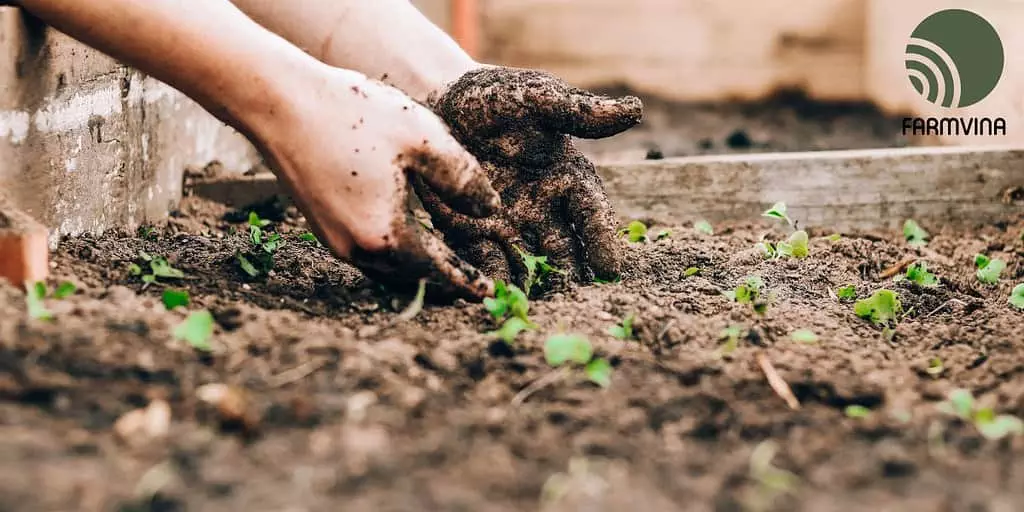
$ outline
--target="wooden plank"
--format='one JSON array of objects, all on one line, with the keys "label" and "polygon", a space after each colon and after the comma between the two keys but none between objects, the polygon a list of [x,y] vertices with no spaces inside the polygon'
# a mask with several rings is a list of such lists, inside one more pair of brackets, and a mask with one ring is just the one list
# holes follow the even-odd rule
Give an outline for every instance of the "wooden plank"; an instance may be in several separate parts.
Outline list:
[{"label": "wooden plank", "polygon": [[29,281],[43,281],[48,276],[48,230],[28,215],[14,208],[7,200],[0,196],[0,279],[5,279],[18,287]]},{"label": "wooden plank", "polygon": [[[715,222],[755,219],[776,201],[786,201],[791,216],[807,227],[817,226],[839,229],[897,227],[907,218],[961,225],[989,222],[1001,217],[1024,212],[1024,149],[992,147],[976,148],[946,147],[709,156],[599,165],[599,171],[618,214],[623,220],[646,219],[668,224],[703,219]],[[192,185],[192,193],[241,208],[252,202],[268,199],[279,193],[273,175],[216,178],[216,182],[198,182]]]}]

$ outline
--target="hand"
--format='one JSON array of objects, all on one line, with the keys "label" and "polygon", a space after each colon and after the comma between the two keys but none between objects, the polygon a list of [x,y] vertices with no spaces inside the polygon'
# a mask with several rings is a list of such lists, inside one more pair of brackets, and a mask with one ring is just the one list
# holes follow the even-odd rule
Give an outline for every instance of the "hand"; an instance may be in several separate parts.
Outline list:
[{"label": "hand", "polygon": [[434,223],[455,251],[493,278],[523,280],[524,269],[517,247],[535,255],[546,255],[549,262],[574,280],[588,282],[595,276],[612,280],[621,271],[622,243],[616,236],[617,220],[593,164],[572,144],[571,137],[598,138],[613,136],[641,122],[643,106],[637,97],[615,99],[598,96],[572,87],[556,77],[540,71],[495,67],[487,67],[469,72],[427,101],[449,125],[455,138],[477,156],[506,208],[489,219],[472,218],[451,208],[422,181],[416,190]]},{"label": "hand", "polygon": [[386,284],[409,285],[424,277],[450,293],[469,298],[480,298],[493,294],[493,282],[458,257],[438,239],[427,233],[408,210],[409,176],[415,176],[450,208],[472,218],[492,214],[501,204],[476,159],[457,143],[441,120],[401,92],[357,73],[326,66],[299,82],[303,88],[287,96],[277,121],[248,129],[319,238],[339,256],[349,260],[370,278]]}]

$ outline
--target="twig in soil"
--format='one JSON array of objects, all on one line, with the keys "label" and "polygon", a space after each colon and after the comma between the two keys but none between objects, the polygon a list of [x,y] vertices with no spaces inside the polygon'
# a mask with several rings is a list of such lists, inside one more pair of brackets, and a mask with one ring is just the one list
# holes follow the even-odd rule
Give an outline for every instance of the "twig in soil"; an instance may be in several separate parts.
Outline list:
[{"label": "twig in soil", "polygon": [[958,299],[951,299],[941,305],[931,312],[921,317],[922,319],[930,317],[938,313],[942,310],[953,304],[958,304],[962,306],[966,306],[966,303]]},{"label": "twig in soil", "polygon": [[894,265],[886,269],[879,274],[879,279],[889,279],[904,271],[911,264],[918,260],[918,257],[909,257],[900,261]]},{"label": "twig in soil", "polygon": [[513,407],[518,407],[524,403],[529,397],[548,386],[555,384],[567,376],[569,370],[569,366],[564,366],[550,372],[542,377],[536,380],[522,390],[511,400],[510,405]]},{"label": "twig in soil", "polygon": [[310,375],[326,365],[327,359],[318,361],[308,361],[298,366],[280,373],[272,376],[267,379],[267,384],[272,388],[278,388],[298,381]]},{"label": "twig in soil", "polygon": [[759,365],[766,377],[770,386],[787,404],[790,408],[795,410],[800,408],[800,403],[788,385],[777,372],[773,365],[764,354],[757,354],[756,358]]}]

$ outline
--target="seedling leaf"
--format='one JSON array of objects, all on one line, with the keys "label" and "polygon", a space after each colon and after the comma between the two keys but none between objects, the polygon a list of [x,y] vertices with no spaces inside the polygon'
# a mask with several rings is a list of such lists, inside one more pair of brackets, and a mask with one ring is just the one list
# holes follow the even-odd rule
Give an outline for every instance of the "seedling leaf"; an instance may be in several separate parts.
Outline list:
[{"label": "seedling leaf", "polygon": [[938,280],[936,276],[927,270],[927,266],[925,262],[916,262],[908,267],[905,276],[907,280],[920,286],[929,287],[937,286]]},{"label": "seedling leaf", "polygon": [[198,350],[208,352],[212,351],[212,347],[209,342],[214,330],[214,319],[211,313],[206,310],[192,312],[185,320],[174,329],[174,337],[187,342],[194,348]]},{"label": "seedling leaf", "polygon": [[910,246],[922,246],[927,245],[930,234],[926,231],[915,221],[911,219],[907,219],[904,224],[903,230],[905,239]]},{"label": "seedling leaf", "polygon": [[522,259],[527,272],[527,277],[524,286],[526,295],[528,295],[534,286],[542,283],[545,278],[551,273],[556,273],[565,274],[563,271],[547,263],[547,256],[534,256],[524,251],[517,246],[516,249]]},{"label": "seedling leaf", "polygon": [[557,367],[568,362],[580,364],[587,364],[591,359],[593,355],[593,349],[588,339],[584,336],[580,334],[557,334],[549,337],[545,344],[545,356],[547,363],[551,366]]},{"label": "seedling leaf", "polygon": [[804,329],[794,331],[791,335],[792,340],[800,343],[811,344],[817,343],[819,340],[818,336],[812,331]]},{"label": "seedling leaf", "polygon": [[1024,310],[1024,283],[1023,283],[1016,286],[1011,293],[1009,303],[1014,307],[1021,310]]},{"label": "seedling leaf", "polygon": [[866,418],[871,415],[871,410],[866,407],[859,405],[850,405],[845,408],[845,413],[847,417],[851,418],[860,419]]},{"label": "seedling leaf", "polygon": [[944,365],[942,359],[938,357],[934,357],[929,360],[929,364],[926,370],[928,374],[934,377],[940,376],[945,370]]},{"label": "seedling leaf", "polygon": [[74,294],[77,290],[76,284],[67,281],[63,281],[65,282],[60,283],[54,292],[53,296],[57,299],[64,299]]},{"label": "seedling leaf", "polygon": [[184,307],[190,305],[190,296],[187,290],[182,290],[166,289],[163,293],[162,298],[162,302],[168,310],[172,310],[178,307]]},{"label": "seedling leaf", "polygon": [[131,263],[128,267],[128,271],[130,275],[134,276],[138,276],[142,274],[142,270],[140,266],[139,265],[135,263]]},{"label": "seedling leaf", "polygon": [[239,262],[241,268],[245,273],[254,278],[259,276],[260,274],[256,268],[249,260],[246,256],[241,254],[237,254],[236,256]]},{"label": "seedling leaf", "polygon": [[777,256],[794,257],[800,259],[805,258],[809,253],[808,243],[809,237],[805,231],[800,230],[793,233],[786,242],[778,242],[775,252]]},{"label": "seedling leaf", "polygon": [[700,220],[694,223],[694,229],[699,233],[710,235],[714,235],[714,230],[712,225],[706,220]]},{"label": "seedling leaf", "polygon": [[585,374],[589,380],[603,388],[610,388],[611,382],[612,366],[608,361],[602,358],[596,358],[587,363],[584,370]]},{"label": "seedling leaf", "polygon": [[621,282],[621,276],[618,276],[611,280],[596,277],[592,280],[596,284],[616,284]]},{"label": "seedling leaf", "polygon": [[655,237],[655,241],[659,241],[664,239],[668,239],[671,235],[673,233],[669,230],[666,229],[659,231]]},{"label": "seedling leaf", "polygon": [[406,322],[412,320],[422,309],[424,305],[426,286],[426,278],[419,280],[417,291],[413,299],[404,311],[397,316],[396,321],[398,322]]},{"label": "seedling leaf", "polygon": [[841,287],[836,290],[837,297],[841,300],[853,300],[857,297],[856,290],[855,286],[851,284]]},{"label": "seedling leaf", "polygon": [[989,257],[983,254],[976,254],[974,261],[976,268],[981,269],[987,266],[991,261]]},{"label": "seedling leaf", "polygon": [[986,284],[993,285],[997,284],[1003,271],[1006,267],[1006,263],[999,259],[992,259],[976,271],[976,275],[979,281]]},{"label": "seedling leaf", "polygon": [[648,227],[642,222],[638,220],[630,222],[624,229],[620,230],[620,235],[626,235],[628,240],[633,243],[643,242],[647,242],[647,235]]},{"label": "seedling leaf", "polygon": [[686,277],[690,277],[695,275],[701,272],[701,269],[697,267],[688,267],[684,272],[684,276]]},{"label": "seedling leaf", "polygon": [[250,211],[248,219],[248,225],[261,228],[267,226],[271,223],[269,220],[261,219],[258,214],[254,211]]},{"label": "seedling leaf", "polygon": [[512,345],[519,334],[524,331],[534,329],[534,325],[518,317],[513,317],[507,319],[499,329],[488,333],[488,335],[499,338],[507,344]]},{"label": "seedling leaf", "polygon": [[495,298],[485,298],[484,305],[487,311],[493,316],[495,320],[500,320],[509,315],[516,317],[528,322],[528,312],[529,306],[528,299],[525,293],[515,285],[508,284],[500,280],[495,280]]},{"label": "seedling leaf", "polygon": [[975,424],[981,434],[989,440],[998,440],[1013,435],[1024,435],[1024,423],[1020,418],[1010,415],[1000,415],[993,418],[982,420],[976,419]]},{"label": "seedling leaf", "polygon": [[310,232],[306,232],[299,236],[301,240],[314,243],[316,246],[320,247],[324,246],[322,244],[316,236],[316,235]]},{"label": "seedling leaf", "polygon": [[883,289],[876,292],[870,297],[856,302],[854,308],[855,314],[859,317],[869,320],[874,324],[879,326],[888,324],[897,320],[899,315],[902,311],[902,305],[896,293],[890,290]]},{"label": "seedling leaf", "polygon": [[53,320],[53,313],[47,309],[44,303],[47,292],[45,283],[41,282],[34,283],[28,282],[25,284],[26,292],[26,304],[29,317],[36,320],[41,320],[48,321]]},{"label": "seedling leaf", "polygon": [[625,316],[620,324],[610,327],[608,331],[615,338],[622,340],[627,340],[632,338],[634,333],[633,330],[633,325],[635,318],[635,314],[629,314]]},{"label": "seedling leaf", "polygon": [[783,202],[777,202],[769,209],[762,214],[762,216],[786,221],[789,225],[793,224],[787,213],[787,205]]},{"label": "seedling leaf", "polygon": [[158,278],[179,279],[184,277],[184,273],[182,271],[171,266],[167,259],[161,256],[153,256],[150,262],[152,273],[152,275]]},{"label": "seedling leaf", "polygon": [[740,326],[734,325],[722,330],[719,337],[726,342],[719,348],[719,355],[728,355],[734,352],[738,348],[740,339],[744,333],[744,328]]}]

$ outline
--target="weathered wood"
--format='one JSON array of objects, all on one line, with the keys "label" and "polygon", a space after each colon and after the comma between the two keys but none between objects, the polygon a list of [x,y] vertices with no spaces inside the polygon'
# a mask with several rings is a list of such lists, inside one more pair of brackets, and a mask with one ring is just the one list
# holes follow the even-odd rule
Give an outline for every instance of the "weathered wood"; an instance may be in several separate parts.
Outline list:
[{"label": "weathered wood", "polygon": [[[989,222],[1001,216],[1024,211],[1024,149],[952,147],[786,153],[697,157],[599,165],[599,171],[619,216],[625,219],[652,219],[664,224],[704,219],[714,222],[755,219],[776,201],[786,201],[791,216],[803,226],[819,226],[839,229],[897,227],[907,218],[946,224],[965,224]],[[272,175],[225,177],[208,182],[196,182],[192,193],[239,207],[273,197],[279,193]]]},{"label": "weathered wood", "polygon": [[19,286],[28,281],[34,282],[44,280],[48,273],[48,230],[25,213],[14,208],[10,202],[0,196],[0,279],[5,279],[11,283]]}]

